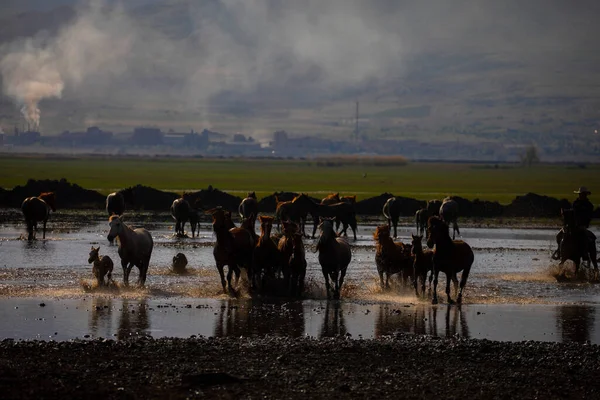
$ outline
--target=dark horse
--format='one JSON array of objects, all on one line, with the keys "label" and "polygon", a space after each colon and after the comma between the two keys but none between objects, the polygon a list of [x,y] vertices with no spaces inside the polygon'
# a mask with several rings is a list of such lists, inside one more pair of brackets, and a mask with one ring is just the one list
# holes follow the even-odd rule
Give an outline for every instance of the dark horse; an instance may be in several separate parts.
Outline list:
[{"label": "dark horse", "polygon": [[393,237],[397,239],[397,226],[400,214],[400,209],[401,205],[400,201],[394,197],[390,197],[385,203],[383,209],[383,214],[387,221],[388,226],[391,230],[393,226]]},{"label": "dark horse", "polygon": [[[321,232],[319,240],[316,246],[315,252],[319,251],[319,262],[321,266],[326,285],[327,296],[330,297],[331,291],[334,299],[339,299],[340,294],[347,268],[351,260],[351,251],[350,246],[344,238],[337,237],[333,225],[333,219],[323,219],[319,227]],[[333,288],[331,288],[329,280],[330,276],[333,284]]]},{"label": "dark horse", "polygon": [[183,198],[180,198],[173,201],[170,209],[172,217],[176,220],[175,229],[175,235],[182,237],[185,235],[185,231],[184,226],[189,219],[192,226],[192,237],[194,237],[195,232],[195,225],[191,223],[193,216],[194,211],[191,207],[188,201]]},{"label": "dark horse", "polygon": [[114,215],[121,215],[124,213],[126,204],[134,205],[134,197],[133,188],[127,188],[116,192],[114,192],[108,195],[106,199],[106,210],[109,216]]},{"label": "dark horse", "polygon": [[460,285],[460,291],[457,298],[457,303],[461,304],[464,286],[466,285],[470,270],[474,261],[474,254],[470,246],[463,241],[451,239],[449,235],[449,227],[443,220],[434,216],[428,220],[428,230],[427,245],[431,248],[435,247],[433,258],[433,271],[434,279],[432,304],[438,304],[437,291],[438,276],[440,271],[445,273],[447,278],[446,291],[449,304],[453,304],[450,294],[450,281],[452,280],[456,286],[458,282],[457,273],[462,271]]},{"label": "dark horse", "polygon": [[[408,283],[408,279],[413,273],[413,258],[411,255],[411,247],[400,242],[394,242],[390,235],[390,227],[387,225],[382,225],[377,227],[374,235],[376,251],[375,259],[379,276],[382,291],[388,289],[390,276],[396,274],[401,274],[404,284]],[[384,274],[386,276],[384,284]]]},{"label": "dark horse", "polygon": [[[289,201],[280,201],[276,195],[275,198],[277,203],[276,212],[276,216],[278,227],[279,229],[281,221],[287,221],[287,220],[298,223],[302,234],[305,235],[305,227],[307,216],[309,213],[310,204],[312,201],[306,194],[302,193],[302,194],[295,196],[293,200]],[[312,214],[313,221],[318,218],[315,214]]]},{"label": "dark horse", "polygon": [[417,235],[422,235],[426,232],[427,224],[429,217],[431,216],[428,209],[427,208],[423,208],[418,210],[417,210],[415,214],[415,220],[417,232]]},{"label": "dark horse", "polygon": [[449,225],[451,222],[453,225],[453,232],[452,239],[455,239],[455,233],[460,236],[459,228],[457,223],[458,213],[459,211],[458,204],[455,200],[450,197],[445,197],[440,207],[439,216]]},{"label": "dark horse", "polygon": [[[238,208],[238,212],[241,219],[251,218],[256,219],[258,212],[258,205],[257,198],[255,192],[249,192],[246,198],[243,199]],[[252,225],[254,226],[254,222]]]},{"label": "dark horse", "polygon": [[563,234],[559,244],[560,248],[560,253],[561,265],[567,260],[572,260],[575,265],[575,277],[577,277],[580,265],[582,260],[591,261],[594,267],[594,279],[598,279],[598,269],[596,257],[597,257],[595,245],[592,241],[591,245],[587,235],[585,229],[578,227],[576,223],[575,213],[573,209],[561,209],[561,214],[563,218]]},{"label": "dark horse", "polygon": [[425,290],[427,275],[429,272],[429,283],[430,289],[433,276],[433,251],[428,249],[423,249],[422,242],[423,236],[417,235],[412,235],[412,248],[411,252],[414,258],[413,265],[413,283],[417,297],[419,296],[418,287],[418,279],[421,279],[422,294],[425,295]]},{"label": "dark horse", "polygon": [[24,200],[21,207],[26,222],[28,234],[28,240],[30,241],[34,239],[37,231],[37,221],[43,221],[43,239],[45,239],[46,224],[51,211],[55,212],[56,208],[55,203],[56,197],[54,192],[46,192],[37,197],[29,197]]}]

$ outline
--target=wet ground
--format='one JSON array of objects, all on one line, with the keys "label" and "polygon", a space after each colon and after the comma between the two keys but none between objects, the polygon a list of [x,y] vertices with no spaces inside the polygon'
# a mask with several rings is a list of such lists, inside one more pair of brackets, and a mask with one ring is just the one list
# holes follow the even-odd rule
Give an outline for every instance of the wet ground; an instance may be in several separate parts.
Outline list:
[{"label": "wet ground", "polygon": [[[143,226],[151,231],[155,242],[146,289],[115,289],[102,292],[85,290],[91,282],[91,267],[87,262],[90,247],[100,245],[100,254],[110,256],[115,263],[114,279],[123,281],[116,246],[109,246],[106,236],[108,226],[105,215],[99,212],[62,212],[52,216],[48,224],[47,239],[28,242],[21,238],[26,229],[17,210],[5,210],[0,215],[0,319],[0,338],[65,340],[73,338],[122,338],[139,335],[188,337],[192,335],[217,336],[247,336],[268,334],[292,337],[350,335],[354,338],[369,338],[401,332],[421,333],[442,336],[458,335],[467,337],[514,341],[529,339],[553,341],[589,341],[600,344],[600,327],[594,316],[600,308],[600,285],[585,283],[558,283],[554,277],[557,263],[550,261],[556,229],[534,229],[470,226],[461,228],[462,237],[474,248],[476,259],[468,282],[463,307],[430,306],[430,299],[417,298],[411,290],[395,287],[390,291],[381,293],[375,266],[372,235],[375,223],[365,223],[360,226],[358,240],[353,243],[353,256],[340,302],[327,301],[316,255],[312,252],[314,240],[306,240],[308,268],[306,293],[302,301],[287,301],[283,299],[250,299],[242,289],[238,299],[223,295],[212,255],[214,239],[208,223],[202,223],[199,239],[173,237],[173,222],[168,214],[137,214],[127,221],[134,226]],[[189,274],[179,275],[170,272],[172,256],[182,251],[189,260]],[[401,241],[409,241],[413,226],[403,226],[399,232]]]}]

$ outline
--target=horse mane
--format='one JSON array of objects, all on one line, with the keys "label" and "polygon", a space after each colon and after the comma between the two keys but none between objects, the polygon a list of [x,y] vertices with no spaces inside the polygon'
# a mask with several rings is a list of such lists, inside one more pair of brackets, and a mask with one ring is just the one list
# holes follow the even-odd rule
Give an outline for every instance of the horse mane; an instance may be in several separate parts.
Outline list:
[{"label": "horse mane", "polygon": [[339,199],[343,200],[347,200],[351,202],[349,203],[356,203],[356,195],[351,195],[353,196],[344,196]]},{"label": "horse mane", "polygon": [[248,198],[252,198],[257,199],[257,197],[255,193],[255,191],[251,192],[248,192],[247,196]]},{"label": "horse mane", "polygon": [[121,218],[117,215],[114,215],[114,214],[109,217],[109,222],[113,221],[115,219],[119,219]]}]

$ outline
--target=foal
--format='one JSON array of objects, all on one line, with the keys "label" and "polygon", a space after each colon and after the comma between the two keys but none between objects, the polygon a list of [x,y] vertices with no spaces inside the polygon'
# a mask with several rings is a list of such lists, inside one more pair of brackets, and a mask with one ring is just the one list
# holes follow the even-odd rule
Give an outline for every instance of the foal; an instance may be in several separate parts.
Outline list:
[{"label": "foal", "polygon": [[[103,285],[107,287],[112,279],[112,273],[114,265],[112,259],[108,256],[99,256],[99,251],[100,247],[94,248],[92,245],[89,255],[88,263],[93,263],[92,272],[98,283],[98,287],[99,286]],[[104,277],[108,276],[105,284]]]},{"label": "foal", "polygon": [[412,235],[412,254],[414,258],[413,267],[413,280],[416,296],[419,297],[418,286],[418,278],[421,278],[422,295],[425,295],[425,286],[428,272],[432,271],[429,276],[429,285],[431,289],[431,283],[433,279],[433,259],[434,251],[427,249],[423,249],[422,242],[423,236],[416,235]]}]

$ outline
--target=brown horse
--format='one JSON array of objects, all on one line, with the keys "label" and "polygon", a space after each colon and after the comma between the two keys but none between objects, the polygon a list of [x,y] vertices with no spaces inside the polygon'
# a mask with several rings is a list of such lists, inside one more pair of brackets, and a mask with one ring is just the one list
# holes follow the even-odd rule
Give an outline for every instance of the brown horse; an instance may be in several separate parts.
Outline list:
[{"label": "brown horse", "polygon": [[[219,272],[224,292],[233,291],[231,280],[233,273],[235,272],[237,282],[240,272],[240,268],[247,268],[249,278],[251,278],[251,269],[254,246],[254,241],[248,229],[231,227],[233,223],[227,213],[221,208],[215,208],[204,212],[213,216],[213,230],[216,235],[216,241],[213,252],[217,268]],[[227,282],[225,281],[224,270],[224,265],[228,266]]]},{"label": "brown horse", "polygon": [[308,214],[310,213],[315,223],[314,222],[313,238],[317,225],[318,217],[314,212],[314,203],[307,194],[302,193],[296,196],[293,200],[289,201],[280,202],[277,196],[275,196],[277,203],[276,214],[276,218],[278,222],[278,229],[280,226],[280,222],[289,220],[300,225],[300,230],[303,235],[305,235],[305,227]]},{"label": "brown horse", "polygon": [[[88,263],[93,263],[92,272],[97,281],[99,286],[108,286],[112,278],[112,273],[114,266],[112,259],[108,256],[99,256],[99,251],[100,247],[95,248],[92,246],[89,254]],[[107,278],[106,282],[104,281],[105,275]]]},{"label": "brown horse", "polygon": [[324,205],[328,205],[335,204],[341,202],[341,200],[339,194],[340,193],[331,193],[324,198],[322,199],[320,204]]},{"label": "brown horse", "polygon": [[[389,288],[389,279],[391,275],[397,274],[401,274],[405,285],[407,284],[409,276],[413,275],[413,259],[411,255],[411,247],[400,242],[394,242],[390,235],[390,227],[386,225],[377,226],[374,236],[376,244],[376,252],[375,259],[380,279],[381,289],[384,290]],[[384,274],[386,275],[385,284],[384,283]]]},{"label": "brown horse", "polygon": [[268,281],[274,279],[279,272],[281,267],[280,254],[276,244],[271,237],[271,232],[274,218],[269,216],[259,216],[258,218],[260,223],[261,233],[258,239],[254,250],[253,267],[254,270],[253,275],[256,285],[260,279],[261,283],[261,288],[263,292]]},{"label": "brown horse", "polygon": [[[347,268],[351,260],[351,251],[350,246],[346,240],[337,236],[334,230],[332,219],[323,219],[319,227],[321,234],[315,250],[319,252],[319,260],[325,280],[327,295],[329,299],[331,294],[334,299],[339,299],[340,294]],[[329,278],[331,278],[333,285],[333,289],[330,285]]]},{"label": "brown horse", "polygon": [[144,286],[146,280],[147,272],[153,248],[153,240],[151,235],[146,229],[142,228],[133,229],[127,225],[123,223],[119,216],[114,215],[109,218],[110,231],[107,238],[111,244],[115,237],[119,237],[119,242],[118,253],[120,257],[124,275],[124,284],[129,285],[129,275],[134,265],[138,267],[139,273],[138,282],[140,286]]},{"label": "brown horse", "polygon": [[51,211],[55,213],[56,209],[55,203],[56,201],[56,197],[54,192],[46,192],[37,197],[29,197],[24,200],[21,207],[26,222],[28,234],[28,240],[30,241],[34,239],[37,232],[37,222],[42,221],[43,223],[43,239],[45,239],[45,234],[47,221]]},{"label": "brown horse", "polygon": [[413,283],[417,297],[419,296],[418,287],[418,278],[422,279],[421,280],[422,294],[425,295],[425,287],[428,273],[431,272],[429,276],[429,283],[430,289],[433,276],[433,251],[428,249],[423,249],[422,242],[423,236],[416,235],[412,235],[412,254],[414,258],[413,267]]},{"label": "brown horse", "polygon": [[435,247],[433,258],[433,273],[434,277],[433,296],[432,304],[438,304],[437,291],[438,276],[440,271],[445,273],[447,278],[446,292],[449,305],[454,303],[450,295],[450,281],[452,280],[456,286],[458,284],[457,273],[462,271],[460,283],[460,291],[457,298],[457,303],[461,304],[463,291],[466,284],[474,259],[474,254],[470,246],[463,241],[451,239],[449,235],[449,228],[446,222],[438,217],[434,216],[428,220],[428,230],[427,245],[431,248]]},{"label": "brown horse", "polygon": [[300,296],[303,291],[307,265],[305,257],[305,252],[304,245],[302,241],[302,235],[297,224],[290,222],[283,222],[284,236],[279,240],[278,247],[281,256],[282,268],[284,278],[289,290],[290,297]]}]

